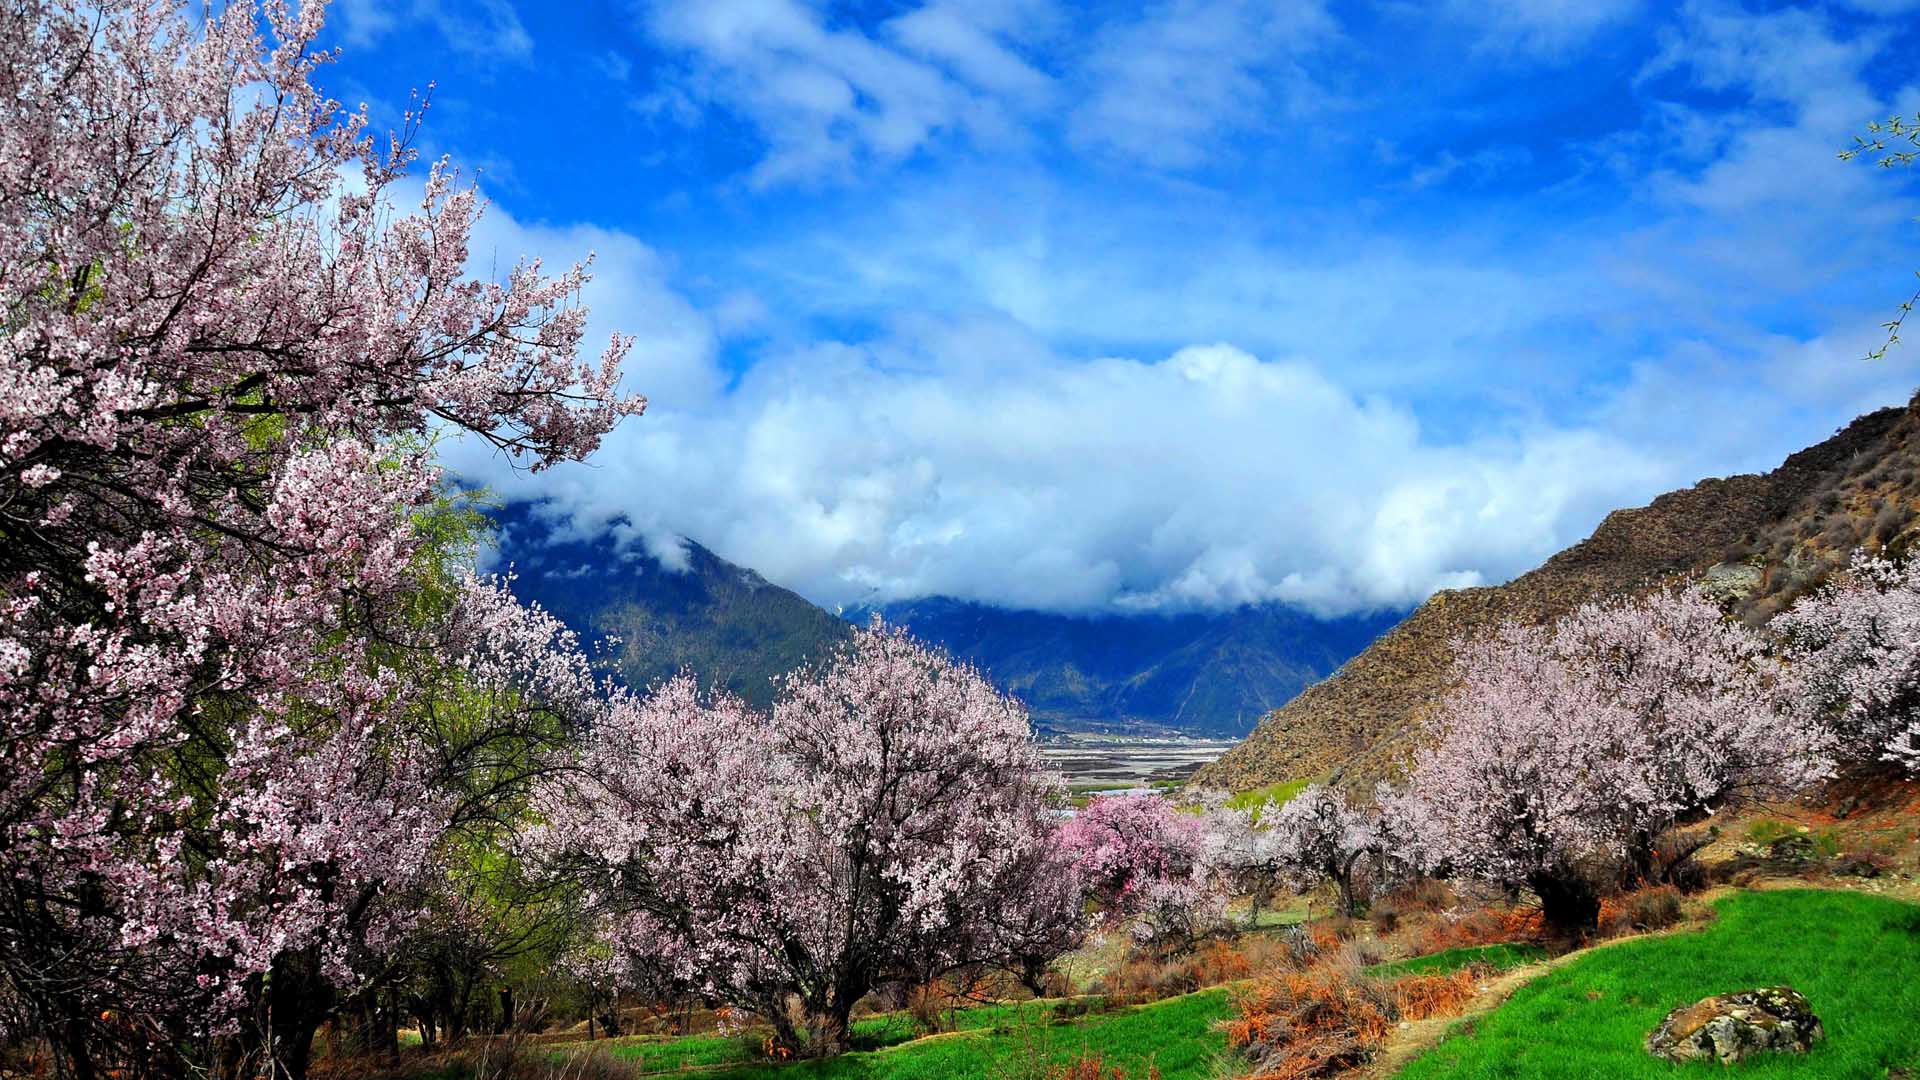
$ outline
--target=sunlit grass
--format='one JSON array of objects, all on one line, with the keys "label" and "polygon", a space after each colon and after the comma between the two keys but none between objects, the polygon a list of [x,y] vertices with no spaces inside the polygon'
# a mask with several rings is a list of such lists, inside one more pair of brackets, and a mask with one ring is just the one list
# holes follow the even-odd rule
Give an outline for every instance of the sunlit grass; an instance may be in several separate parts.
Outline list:
[{"label": "sunlit grass", "polygon": [[1214,988],[1146,1005],[1055,1019],[1060,1002],[1048,1001],[978,1007],[955,1014],[957,1032],[916,1039],[903,1017],[871,1018],[856,1026],[856,1046],[865,1047],[832,1059],[782,1064],[758,1060],[758,1042],[752,1038],[711,1036],[626,1041],[609,1048],[614,1057],[635,1064],[637,1075],[711,1078],[715,1080],[838,1080],[856,1077],[874,1080],[985,1080],[1004,1075],[1018,1062],[1062,1065],[1084,1052],[1096,1052],[1131,1076],[1144,1076],[1151,1062],[1166,1080],[1211,1080],[1226,1043],[1213,1025],[1230,1014],[1226,991]]},{"label": "sunlit grass", "polygon": [[1705,931],[1639,939],[1596,950],[1518,989],[1510,1001],[1419,1058],[1398,1075],[1404,1080],[1621,1080],[1725,1075],[1716,1065],[1682,1069],[1645,1054],[1642,1040],[1670,1009],[1715,994],[1783,983],[1804,992],[1825,1026],[1828,1038],[1806,1055],[1756,1058],[1738,1067],[1741,1077],[1883,1079],[1893,1070],[1920,1068],[1920,907],[1859,893],[1799,890],[1735,894],[1717,903],[1718,920]]}]

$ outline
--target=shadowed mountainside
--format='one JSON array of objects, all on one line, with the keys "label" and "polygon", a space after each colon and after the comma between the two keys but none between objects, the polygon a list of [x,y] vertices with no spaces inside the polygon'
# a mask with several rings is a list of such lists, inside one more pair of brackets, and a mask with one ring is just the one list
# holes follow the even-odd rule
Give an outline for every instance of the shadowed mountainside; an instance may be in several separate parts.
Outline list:
[{"label": "shadowed mountainside", "polygon": [[1399,619],[1397,613],[1323,620],[1278,604],[1246,606],[1232,611],[1170,615],[1080,616],[1003,609],[940,597],[889,604],[878,610],[886,619],[972,663],[1026,702],[1040,725],[1060,730],[1161,727],[1195,735],[1242,736],[1257,720],[1345,662]]},{"label": "shadowed mountainside", "polygon": [[1266,716],[1243,743],[1198,774],[1196,783],[1240,790],[1293,779],[1327,778],[1360,793],[1403,770],[1423,718],[1447,689],[1455,639],[1483,634],[1506,619],[1545,622],[1595,598],[1651,590],[1680,576],[1702,575],[1733,612],[1759,623],[1822,582],[1861,545],[1903,554],[1913,543],[1920,470],[1920,397],[1906,406],[1883,409],[1859,418],[1830,439],[1793,455],[1772,473],[1705,480],[1691,488],[1662,495],[1646,507],[1614,511],[1588,538],[1505,585],[1439,592],[1339,671]]},{"label": "shadowed mountainside", "polygon": [[587,643],[612,635],[621,639],[613,663],[629,685],[643,686],[687,669],[697,673],[704,688],[720,684],[760,708],[771,704],[774,677],[819,656],[850,635],[851,626],[787,589],[769,583],[757,573],[721,558],[695,542],[685,543],[686,569],[671,569],[635,546],[622,548],[609,533],[588,540],[561,539],[519,505],[499,513],[501,557],[520,573],[514,591],[524,600],[540,603],[576,630]]},{"label": "shadowed mountainside", "polygon": [[[933,598],[888,605],[882,615],[977,666],[1002,688],[1022,698],[1043,730],[1153,732],[1234,737],[1247,733],[1258,718],[1338,667],[1394,622],[1397,616],[1370,616],[1324,621],[1275,605],[1172,616],[1066,616]],[[634,544],[621,545],[611,530],[586,540],[557,531],[522,504],[498,512],[500,558],[519,572],[515,593],[554,612],[589,641],[611,635],[621,640],[613,662],[629,684],[644,685],[690,668],[706,686],[722,685],[762,708],[771,702],[773,677],[823,654],[873,613],[863,608],[839,617],[690,541],[685,544],[685,569],[669,568]]]}]

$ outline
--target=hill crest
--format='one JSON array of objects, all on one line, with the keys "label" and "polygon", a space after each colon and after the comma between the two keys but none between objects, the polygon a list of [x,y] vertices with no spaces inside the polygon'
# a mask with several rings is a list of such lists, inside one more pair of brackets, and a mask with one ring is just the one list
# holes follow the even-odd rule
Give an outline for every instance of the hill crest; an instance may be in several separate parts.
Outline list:
[{"label": "hill crest", "polygon": [[1731,610],[1752,621],[1761,621],[1820,583],[1862,544],[1902,555],[1915,539],[1915,506],[1920,503],[1920,396],[1914,402],[1865,414],[1816,446],[1794,453],[1772,472],[1715,478],[1656,497],[1648,506],[1614,511],[1585,539],[1504,585],[1439,592],[1338,671],[1263,718],[1246,740],[1198,774],[1195,783],[1239,789],[1304,778],[1329,779],[1359,793],[1398,773],[1411,755],[1421,720],[1446,691],[1455,639],[1486,632],[1506,619],[1545,623],[1592,599],[1651,590],[1682,575],[1701,575]]}]

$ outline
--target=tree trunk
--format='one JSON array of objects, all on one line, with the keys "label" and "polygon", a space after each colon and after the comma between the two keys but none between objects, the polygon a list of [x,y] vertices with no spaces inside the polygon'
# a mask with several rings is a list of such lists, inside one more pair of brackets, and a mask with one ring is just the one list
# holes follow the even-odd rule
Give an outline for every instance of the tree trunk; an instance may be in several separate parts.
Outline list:
[{"label": "tree trunk", "polygon": [[63,1051],[55,1058],[56,1076],[70,1077],[74,1080],[95,1080],[97,1072],[93,1063],[87,1034],[88,1026],[84,1020],[73,1019],[66,1022],[63,1037],[58,1041]]},{"label": "tree trunk", "polygon": [[1022,958],[1018,979],[1022,986],[1029,990],[1035,998],[1045,997],[1045,983],[1049,965],[1034,958]]},{"label": "tree trunk", "polygon": [[850,1017],[853,1001],[845,998],[834,1002],[810,1024],[813,1028],[811,1053],[815,1056],[826,1057],[838,1056],[850,1048]]},{"label": "tree trunk", "polygon": [[321,1026],[333,1011],[336,999],[332,985],[320,974],[318,956],[310,950],[278,960],[267,976],[264,990],[266,1011],[264,1027],[274,1075],[296,1080],[303,1080],[311,1066],[314,1040]]},{"label": "tree trunk", "polygon": [[499,1014],[494,1031],[495,1035],[505,1034],[514,1025],[515,1011],[512,990],[511,986],[503,986],[498,989]]},{"label": "tree trunk", "polygon": [[1596,891],[1576,874],[1539,873],[1530,878],[1529,885],[1540,898],[1543,919],[1551,929],[1567,937],[1582,937],[1597,931],[1600,903]]}]

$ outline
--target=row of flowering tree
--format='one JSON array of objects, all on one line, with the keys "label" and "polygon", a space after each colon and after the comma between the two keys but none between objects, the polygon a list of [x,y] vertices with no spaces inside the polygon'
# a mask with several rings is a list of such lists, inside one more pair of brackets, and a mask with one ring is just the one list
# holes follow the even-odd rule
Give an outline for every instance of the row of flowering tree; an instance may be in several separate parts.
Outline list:
[{"label": "row of flowering tree", "polygon": [[1486,640],[1460,644],[1455,687],[1429,720],[1430,743],[1418,756],[1404,790],[1385,794],[1386,820],[1403,830],[1405,852],[1428,867],[1532,891],[1549,923],[1568,933],[1592,928],[1602,890],[1611,883],[1659,880],[1692,845],[1672,838],[1675,829],[1758,800],[1795,794],[1839,772],[1874,770],[1920,773],[1920,567],[1862,554],[1835,580],[1757,630],[1730,618],[1698,591],[1688,588],[1585,606],[1550,626],[1505,625]]},{"label": "row of flowering tree", "polygon": [[[1569,935],[1592,930],[1604,890],[1666,880],[1703,840],[1680,830],[1757,800],[1794,795],[1839,772],[1886,771],[1920,774],[1920,565],[1860,554],[1844,572],[1760,629],[1741,624],[1694,588],[1587,605],[1548,626],[1507,623],[1482,640],[1458,643],[1454,685],[1426,721],[1426,740],[1401,786],[1383,786],[1366,807],[1351,803],[1339,790],[1316,785],[1263,814],[1218,808],[1187,826],[1205,852],[1140,893],[1165,895],[1203,881],[1259,901],[1278,888],[1332,887],[1340,909],[1351,915],[1362,905],[1367,887],[1422,873],[1474,878],[1537,897],[1548,924]],[[1114,838],[1147,835],[1145,807],[1101,815],[1132,825],[1105,830]],[[1134,872],[1143,883],[1153,880],[1145,865]]]}]

